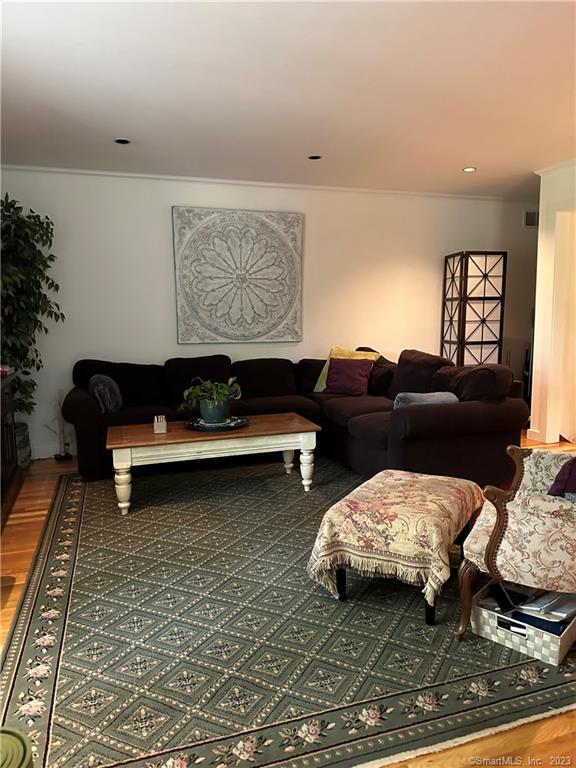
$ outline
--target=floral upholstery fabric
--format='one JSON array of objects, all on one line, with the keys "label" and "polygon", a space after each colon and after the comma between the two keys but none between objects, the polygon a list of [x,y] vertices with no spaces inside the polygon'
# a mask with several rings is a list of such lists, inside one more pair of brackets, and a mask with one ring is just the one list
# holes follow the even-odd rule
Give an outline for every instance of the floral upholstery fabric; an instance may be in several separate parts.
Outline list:
[{"label": "floral upholstery fabric", "polygon": [[325,512],[308,566],[308,574],[337,596],[335,573],[336,567],[351,567],[365,575],[394,577],[408,583],[424,585],[424,597],[433,606],[437,594],[450,575],[449,549],[458,534],[484,501],[480,487],[468,480],[385,469]]},{"label": "floral upholstery fabric", "polygon": [[[508,524],[496,556],[496,565],[503,579],[523,585],[562,592],[576,592],[576,505],[561,497],[548,496],[547,492],[561,466],[572,456],[564,452],[535,451],[524,459],[524,476],[515,497],[507,504]],[[485,554],[487,544],[496,522],[496,508],[487,501],[464,544],[464,557],[486,573]]]},{"label": "floral upholstery fabric", "polygon": [[562,466],[570,459],[574,457],[574,454],[563,451],[533,450],[530,454],[523,459],[524,474],[517,492],[534,491],[542,494],[546,494],[553,483]]}]

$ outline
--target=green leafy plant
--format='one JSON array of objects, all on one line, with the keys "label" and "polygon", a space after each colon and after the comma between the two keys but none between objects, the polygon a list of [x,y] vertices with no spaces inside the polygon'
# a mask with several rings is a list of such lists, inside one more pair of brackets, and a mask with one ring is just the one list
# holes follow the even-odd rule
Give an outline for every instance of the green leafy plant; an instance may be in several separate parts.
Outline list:
[{"label": "green leafy plant", "polygon": [[200,401],[217,402],[240,398],[241,394],[241,389],[235,377],[229,378],[227,382],[213,382],[209,380],[203,380],[198,377],[192,380],[191,385],[183,394],[184,400],[180,407],[180,410],[188,410],[196,406]]},{"label": "green leafy plant", "polygon": [[57,257],[49,252],[53,242],[53,222],[46,216],[42,216],[31,210],[25,214],[21,205],[7,195],[1,200],[1,252],[2,262],[1,285],[1,329],[2,363],[14,368],[16,372],[14,387],[14,406],[16,411],[31,413],[35,405],[34,395],[37,385],[32,372],[40,370],[44,365],[36,345],[37,335],[49,332],[45,320],[58,322],[66,319],[60,308],[49,294],[58,292],[59,286],[48,273]]}]

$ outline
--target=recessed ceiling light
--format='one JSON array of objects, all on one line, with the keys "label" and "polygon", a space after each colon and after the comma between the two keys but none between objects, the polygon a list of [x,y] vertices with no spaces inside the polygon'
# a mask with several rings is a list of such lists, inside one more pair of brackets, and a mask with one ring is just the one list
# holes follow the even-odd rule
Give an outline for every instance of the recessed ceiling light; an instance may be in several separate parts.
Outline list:
[{"label": "recessed ceiling light", "polygon": [[320,155],[315,154],[308,156],[308,159],[311,160],[318,160],[322,159],[322,156]]},{"label": "recessed ceiling light", "polygon": [[115,141],[115,143],[122,145],[127,145],[131,143],[131,140],[130,140],[126,138],[117,138],[113,141]]},{"label": "recessed ceiling light", "polygon": [[465,167],[461,170],[465,173],[472,173],[477,171],[477,168],[473,166],[468,166],[466,167]]}]

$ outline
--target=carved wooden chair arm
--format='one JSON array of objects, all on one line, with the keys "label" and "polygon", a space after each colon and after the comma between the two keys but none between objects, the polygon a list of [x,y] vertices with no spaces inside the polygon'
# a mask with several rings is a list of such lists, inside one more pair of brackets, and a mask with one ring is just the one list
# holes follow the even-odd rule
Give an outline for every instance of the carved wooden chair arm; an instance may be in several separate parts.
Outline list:
[{"label": "carved wooden chair arm", "polygon": [[483,492],[486,499],[492,503],[496,507],[497,511],[503,505],[504,505],[514,498],[515,494],[515,490],[510,489],[506,490],[490,485],[489,485],[484,488]]},{"label": "carved wooden chair arm", "polygon": [[523,448],[513,445],[509,445],[507,448],[507,452],[514,462],[515,466],[515,473],[509,490],[515,494],[521,484],[524,474],[524,459],[533,452],[531,448]]},{"label": "carved wooden chair arm", "polygon": [[508,517],[507,504],[515,495],[515,489],[511,489],[506,491],[490,485],[485,487],[484,491],[484,495],[487,500],[493,504],[496,510],[496,522],[488,540],[485,552],[484,559],[487,571],[494,578],[501,580],[502,578],[496,564],[496,557],[507,527]]}]

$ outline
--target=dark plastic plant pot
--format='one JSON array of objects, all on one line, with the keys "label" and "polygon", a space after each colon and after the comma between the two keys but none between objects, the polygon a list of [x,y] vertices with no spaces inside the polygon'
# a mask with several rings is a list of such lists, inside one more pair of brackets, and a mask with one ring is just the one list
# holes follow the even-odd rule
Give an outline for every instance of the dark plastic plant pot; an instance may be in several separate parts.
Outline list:
[{"label": "dark plastic plant pot", "polygon": [[211,424],[224,423],[229,417],[229,401],[200,401],[199,403],[200,415],[204,422]]},{"label": "dark plastic plant pot", "polygon": [[31,447],[28,423],[23,422],[15,422],[15,431],[17,455],[17,463],[22,468],[26,468],[32,463],[31,454]]}]

